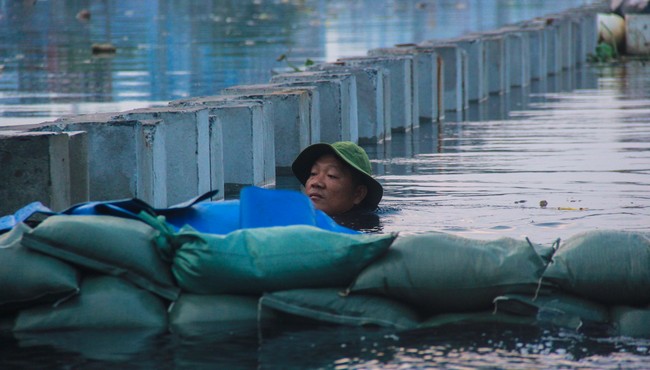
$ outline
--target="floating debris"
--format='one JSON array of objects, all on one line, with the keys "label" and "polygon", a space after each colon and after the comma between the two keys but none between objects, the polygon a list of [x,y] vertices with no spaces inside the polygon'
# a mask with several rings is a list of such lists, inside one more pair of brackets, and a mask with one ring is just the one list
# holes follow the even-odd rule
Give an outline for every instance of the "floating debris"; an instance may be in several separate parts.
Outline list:
[{"label": "floating debris", "polygon": [[77,19],[82,21],[86,21],[90,20],[91,16],[91,14],[89,10],[87,9],[83,9],[79,11],[76,16]]},{"label": "floating debris", "polygon": [[91,45],[92,50],[92,54],[111,54],[116,53],[116,48],[113,44],[109,43],[95,43]]},{"label": "floating debris", "polygon": [[539,203],[539,204],[541,208],[545,208],[548,204],[549,203],[545,200],[541,200]]}]

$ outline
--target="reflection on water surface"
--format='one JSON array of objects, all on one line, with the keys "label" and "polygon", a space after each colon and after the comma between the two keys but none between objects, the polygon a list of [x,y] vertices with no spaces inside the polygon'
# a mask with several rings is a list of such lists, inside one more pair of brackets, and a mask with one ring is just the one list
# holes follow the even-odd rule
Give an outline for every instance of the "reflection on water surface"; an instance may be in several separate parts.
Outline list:
[{"label": "reflection on water surface", "polygon": [[[457,233],[476,238],[527,237],[539,242],[547,242],[592,229],[612,229],[647,231],[650,217],[650,69],[643,63],[631,62],[617,67],[585,67],[575,73],[572,80],[581,82],[565,86],[559,90],[542,90],[539,82],[533,85],[524,105],[503,115],[489,111],[477,120],[461,120],[421,126],[418,133],[395,135],[391,144],[370,149],[378,159],[374,162],[386,187],[384,231],[417,232],[430,229]],[[507,96],[490,100],[512,99]],[[557,76],[548,79],[555,80],[565,78]]]}]

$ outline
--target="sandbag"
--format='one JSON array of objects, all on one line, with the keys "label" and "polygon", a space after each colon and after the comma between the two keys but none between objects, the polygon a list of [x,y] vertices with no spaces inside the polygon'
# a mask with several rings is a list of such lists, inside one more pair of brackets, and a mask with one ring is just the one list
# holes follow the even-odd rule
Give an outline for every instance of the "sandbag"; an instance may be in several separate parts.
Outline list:
[{"label": "sandbag", "polygon": [[641,307],[619,306],[615,306],[610,308],[610,318],[612,325],[613,335],[640,338],[650,338],[650,306]]},{"label": "sandbag", "polygon": [[170,264],[163,261],[159,253],[159,249],[164,249],[167,242],[166,236],[141,221],[118,217],[99,215],[90,216],[84,215],[56,215],[48,218],[31,231],[23,236],[23,244],[29,248],[96,271],[116,276],[121,276],[141,287],[170,300],[175,300],[179,292],[170,271]]},{"label": "sandbag", "polygon": [[515,315],[503,312],[485,311],[478,311],[474,312],[454,313],[447,313],[437,314],[428,318],[420,323],[416,331],[421,329],[426,330],[426,329],[437,328],[449,325],[485,324],[502,324],[525,325],[534,325],[537,321],[533,318],[526,316]]},{"label": "sandbag", "polygon": [[509,294],[495,298],[494,303],[496,312],[504,312],[518,315],[535,317],[539,322],[548,322],[559,326],[571,328],[576,330],[580,328],[585,324],[597,323],[598,324],[606,324],[609,320],[609,312],[606,306],[573,295],[560,292],[554,292],[550,294],[534,296],[516,294]]},{"label": "sandbag", "polygon": [[187,292],[201,294],[259,294],[266,292],[299,288],[340,286],[349,284],[360,270],[387,250],[396,236],[392,234],[378,235],[336,233],[307,225],[294,225],[292,226],[244,229],[238,230],[226,235],[205,234],[192,231],[180,232],[177,238],[187,240],[176,252],[173,260],[172,271],[180,287]]},{"label": "sandbag", "polygon": [[81,289],[79,294],[55,306],[49,305],[44,305],[20,311],[16,319],[13,330],[17,332],[24,331],[73,330],[84,329],[110,329],[159,328],[161,333],[167,330],[167,311],[164,302],[159,298],[147,291],[139,288],[123,279],[106,275],[89,275],[82,280]]},{"label": "sandbag", "polygon": [[408,329],[416,327],[420,320],[419,314],[407,305],[384,297],[360,294],[354,294],[345,296],[341,295],[343,289],[331,288],[323,288],[319,289],[300,289],[263,294],[260,303],[261,309],[270,309],[294,315],[319,321],[352,326],[378,326],[399,329]]},{"label": "sandbag", "polygon": [[169,324],[172,332],[185,337],[196,337],[208,335],[213,338],[219,333],[228,333],[234,330],[238,332],[245,331],[256,332],[258,321],[258,310],[259,296],[233,295],[200,295],[188,293],[182,293],[169,309]]},{"label": "sandbag", "polygon": [[79,291],[79,273],[74,267],[58,259],[36,252],[24,247],[21,242],[23,234],[28,232],[32,229],[23,223],[19,223],[10,231],[0,236],[0,313],[13,312],[19,309],[49,302],[55,302],[75,294]]},{"label": "sandbag", "polygon": [[481,241],[464,238],[442,233],[424,233],[397,237],[388,253],[380,260],[372,264],[362,272],[351,287],[352,292],[380,294],[415,305],[425,313],[459,312],[489,310],[495,297],[509,292],[534,293],[546,264],[529,242],[505,238],[492,241]]},{"label": "sandbag", "polygon": [[606,304],[631,305],[642,305],[650,303],[650,248],[650,234],[637,232],[597,230],[573,236],[563,243],[553,257],[553,263],[549,265],[543,275],[544,281],[555,284],[562,289],[577,295]]},{"label": "sandbag", "polygon": [[259,297],[255,296],[237,295],[200,295],[188,293],[184,293],[171,305],[169,313],[170,325],[175,326],[200,323],[232,321],[241,320],[257,320],[258,314],[258,305]]}]

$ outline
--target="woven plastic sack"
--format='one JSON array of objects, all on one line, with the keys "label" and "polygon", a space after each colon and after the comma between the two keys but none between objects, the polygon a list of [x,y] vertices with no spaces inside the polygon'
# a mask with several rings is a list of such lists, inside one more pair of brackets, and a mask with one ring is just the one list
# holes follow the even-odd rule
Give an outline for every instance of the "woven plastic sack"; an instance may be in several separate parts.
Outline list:
[{"label": "woven plastic sack", "polygon": [[577,295],[606,304],[629,305],[642,305],[650,303],[650,248],[650,234],[646,233],[606,230],[601,231],[592,231],[573,236],[563,243],[553,257],[553,261],[543,275],[544,281],[555,284],[562,289]]},{"label": "woven plastic sack", "polygon": [[464,238],[441,233],[427,233],[422,234],[400,236],[396,239],[388,253],[380,260],[372,264],[362,272],[351,287],[352,292],[380,294],[414,305],[427,314],[447,312],[479,311],[491,309],[493,298],[506,293],[534,293],[546,264],[529,242],[505,238],[492,241],[483,241]]},{"label": "woven plastic sack", "polygon": [[20,311],[16,319],[13,330],[18,331],[77,330],[82,329],[109,329],[160,328],[161,332],[167,330],[167,311],[166,306],[160,298],[122,279],[106,275],[86,276],[82,282],[80,294],[55,306],[49,305],[44,305]]},{"label": "woven plastic sack", "polygon": [[166,238],[157,230],[138,220],[102,215],[57,215],[48,218],[23,237],[23,244],[29,248],[77,265],[107,274],[123,277],[141,287],[170,300],[175,300],[179,292],[171,274],[169,263],[163,261],[159,253],[167,242]]},{"label": "woven plastic sack", "polygon": [[245,229],[238,230],[226,235],[205,234],[189,231],[178,235],[178,240],[187,240],[175,253],[172,270],[180,287],[187,292],[201,294],[260,294],[264,292],[302,288],[342,286],[350,283],[361,269],[386,251],[395,237],[394,235],[345,234],[325,230],[312,226],[295,225],[291,226]]},{"label": "woven plastic sack", "polygon": [[550,323],[574,329],[580,329],[583,325],[592,323],[603,324],[608,323],[609,319],[609,312],[607,307],[597,303],[574,295],[557,292],[552,294],[544,295],[539,295],[536,297],[517,294],[510,294],[498,297],[494,300],[496,312],[502,312],[525,316],[535,317],[537,321]]},{"label": "woven plastic sack", "polygon": [[21,243],[22,235],[32,229],[20,222],[9,232],[0,236],[0,312],[10,312],[48,302],[52,303],[75,294],[79,291],[79,275],[77,269],[70,265],[53,257],[36,252],[24,247]]},{"label": "woven plastic sack", "polygon": [[409,329],[417,327],[420,318],[416,311],[405,304],[384,297],[360,294],[341,296],[341,289],[331,288],[323,288],[319,289],[301,289],[268,293],[264,294],[259,302],[262,309],[270,309],[318,321],[351,326],[376,326],[400,329]]},{"label": "woven plastic sack", "polygon": [[418,329],[425,329],[437,328],[452,325],[461,325],[465,327],[471,325],[475,328],[476,324],[489,325],[493,324],[498,325],[503,331],[503,324],[520,325],[532,325],[536,324],[536,319],[530,317],[511,314],[503,312],[495,312],[490,310],[488,311],[482,311],[455,313],[447,313],[437,314],[426,319],[418,325]]},{"label": "woven plastic sack", "polygon": [[610,308],[610,318],[613,330],[613,335],[641,338],[650,338],[650,306],[641,307],[619,306],[615,306]]}]

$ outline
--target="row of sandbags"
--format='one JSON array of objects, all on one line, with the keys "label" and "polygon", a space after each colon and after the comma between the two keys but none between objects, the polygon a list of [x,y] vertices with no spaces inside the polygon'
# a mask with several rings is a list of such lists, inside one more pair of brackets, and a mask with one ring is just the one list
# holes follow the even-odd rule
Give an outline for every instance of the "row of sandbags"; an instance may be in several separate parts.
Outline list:
[{"label": "row of sandbags", "polygon": [[590,322],[612,325],[620,334],[650,335],[650,238],[644,233],[593,230],[549,247],[507,238],[486,242],[435,232],[414,235],[372,234],[346,234],[305,225],[240,229],[223,235],[198,232],[189,227],[176,231],[162,219],[143,214],[141,220],[99,215],[52,215],[33,229],[22,223],[0,237],[0,309],[5,327],[15,332],[67,329],[153,327],[181,331],[194,325],[203,328],[251,317],[276,317],[278,313],[347,325],[375,325],[404,329],[468,321],[499,321],[548,322],[574,328]]}]

